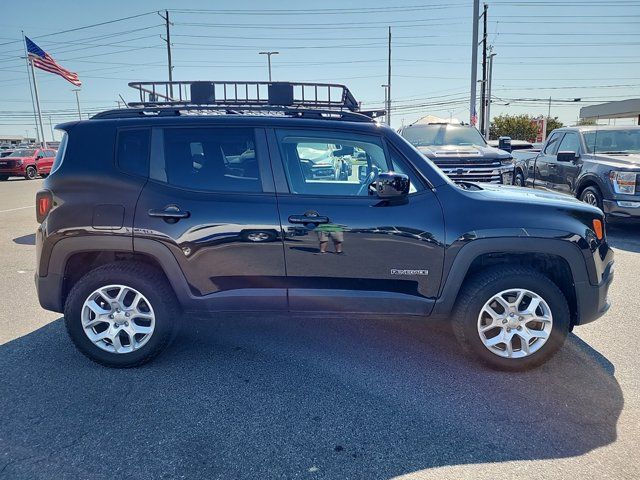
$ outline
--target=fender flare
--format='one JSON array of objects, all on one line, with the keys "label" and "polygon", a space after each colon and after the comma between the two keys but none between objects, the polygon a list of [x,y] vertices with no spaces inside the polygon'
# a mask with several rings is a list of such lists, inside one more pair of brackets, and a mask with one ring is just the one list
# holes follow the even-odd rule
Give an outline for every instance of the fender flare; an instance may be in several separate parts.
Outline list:
[{"label": "fender flare", "polygon": [[576,182],[576,187],[574,193],[577,197],[578,193],[581,189],[585,183],[595,183],[598,187],[603,196],[609,193],[609,186],[604,183],[601,178],[593,173],[589,172],[579,177]]},{"label": "fender flare", "polygon": [[[539,253],[558,256],[566,261],[570,268],[572,275],[577,298],[581,289],[589,284],[589,277],[584,257],[578,246],[567,241],[557,239],[505,237],[474,240],[464,245],[450,262],[445,262],[450,265],[448,272],[441,285],[440,295],[435,304],[433,314],[448,314],[452,311],[463,283],[471,265],[475,259],[484,254],[495,253]],[[578,306],[581,300],[578,298]]]}]

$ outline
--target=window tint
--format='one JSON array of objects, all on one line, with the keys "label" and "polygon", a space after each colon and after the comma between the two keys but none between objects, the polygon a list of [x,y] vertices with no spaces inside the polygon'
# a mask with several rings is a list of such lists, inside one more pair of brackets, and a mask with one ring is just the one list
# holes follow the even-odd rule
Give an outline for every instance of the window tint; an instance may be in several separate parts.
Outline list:
[{"label": "window tint", "polygon": [[[375,181],[377,174],[393,170],[394,166],[386,154],[380,138],[339,133],[334,134],[322,132],[298,131],[294,132],[278,131],[278,137],[288,183],[292,193],[316,195],[345,196],[368,196],[368,185]],[[413,184],[411,192],[416,192]]]},{"label": "window tint", "polygon": [[150,133],[149,129],[133,129],[131,130],[121,130],[118,135],[117,156],[117,163],[122,170],[128,173],[144,176],[148,176]]},{"label": "window tint", "polygon": [[549,139],[545,148],[544,153],[548,155],[552,155],[556,154],[558,147],[558,142],[561,136],[561,133],[557,132],[559,133],[553,133]]},{"label": "window tint", "polygon": [[572,151],[578,153],[580,152],[580,147],[579,140],[577,135],[573,133],[567,133],[562,140],[558,148],[558,151]]},{"label": "window tint", "polygon": [[183,188],[210,191],[261,192],[262,190],[257,159],[255,149],[253,129],[205,128],[166,128],[164,132],[164,150],[166,177],[168,183]]},{"label": "window tint", "polygon": [[51,170],[51,174],[55,173],[57,169],[61,166],[65,153],[68,140],[68,133],[64,132],[53,163]]}]

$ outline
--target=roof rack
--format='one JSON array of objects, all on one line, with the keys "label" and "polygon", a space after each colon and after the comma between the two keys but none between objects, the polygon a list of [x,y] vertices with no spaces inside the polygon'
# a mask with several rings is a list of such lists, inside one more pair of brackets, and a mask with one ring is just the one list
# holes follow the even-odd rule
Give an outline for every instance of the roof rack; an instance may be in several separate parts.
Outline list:
[{"label": "roof rack", "polygon": [[135,117],[145,115],[179,115],[183,113],[254,114],[267,112],[290,116],[310,118],[326,118],[363,121],[370,121],[385,114],[383,110],[369,111],[361,111],[358,103],[346,86],[338,84],[291,82],[204,81],[175,81],[171,82],[132,82],[128,85],[139,92],[139,101],[129,102],[126,109],[111,110],[97,114],[93,118]]}]

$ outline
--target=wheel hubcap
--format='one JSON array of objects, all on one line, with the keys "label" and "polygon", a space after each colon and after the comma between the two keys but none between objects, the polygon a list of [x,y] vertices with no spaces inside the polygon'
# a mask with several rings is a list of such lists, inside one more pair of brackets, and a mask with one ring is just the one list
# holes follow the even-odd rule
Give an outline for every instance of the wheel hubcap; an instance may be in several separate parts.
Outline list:
[{"label": "wheel hubcap", "polygon": [[266,233],[262,232],[255,232],[257,233],[252,233],[246,236],[251,241],[255,242],[259,242],[267,240],[270,236]]},{"label": "wheel hubcap", "polygon": [[509,289],[495,295],[484,304],[478,317],[477,328],[480,338],[487,349],[496,355],[507,358],[521,358],[531,355],[541,348],[549,338],[553,324],[551,310],[546,301],[534,292],[524,289]]},{"label": "wheel hubcap", "polygon": [[83,329],[88,338],[98,347],[108,352],[120,354],[133,352],[147,343],[152,336],[155,326],[155,316],[152,306],[145,296],[133,288],[122,285],[109,285],[97,289],[87,297],[82,308],[81,318]]},{"label": "wheel hubcap", "polygon": [[597,199],[593,193],[589,192],[584,195],[583,201],[591,205],[596,206],[598,205]]}]

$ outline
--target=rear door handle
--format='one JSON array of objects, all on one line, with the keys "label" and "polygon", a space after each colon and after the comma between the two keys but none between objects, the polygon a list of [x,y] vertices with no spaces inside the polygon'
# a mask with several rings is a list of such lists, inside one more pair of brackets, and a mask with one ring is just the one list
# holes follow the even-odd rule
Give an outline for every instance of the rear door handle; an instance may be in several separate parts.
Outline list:
[{"label": "rear door handle", "polygon": [[175,222],[180,219],[187,218],[190,216],[190,212],[181,210],[177,205],[167,205],[163,210],[157,209],[150,209],[147,214],[151,217],[156,217],[161,218],[167,221],[171,221]]},{"label": "rear door handle", "polygon": [[288,217],[288,221],[293,224],[322,224],[329,223],[329,218],[325,216],[313,215],[314,216],[308,215],[292,215]]}]

